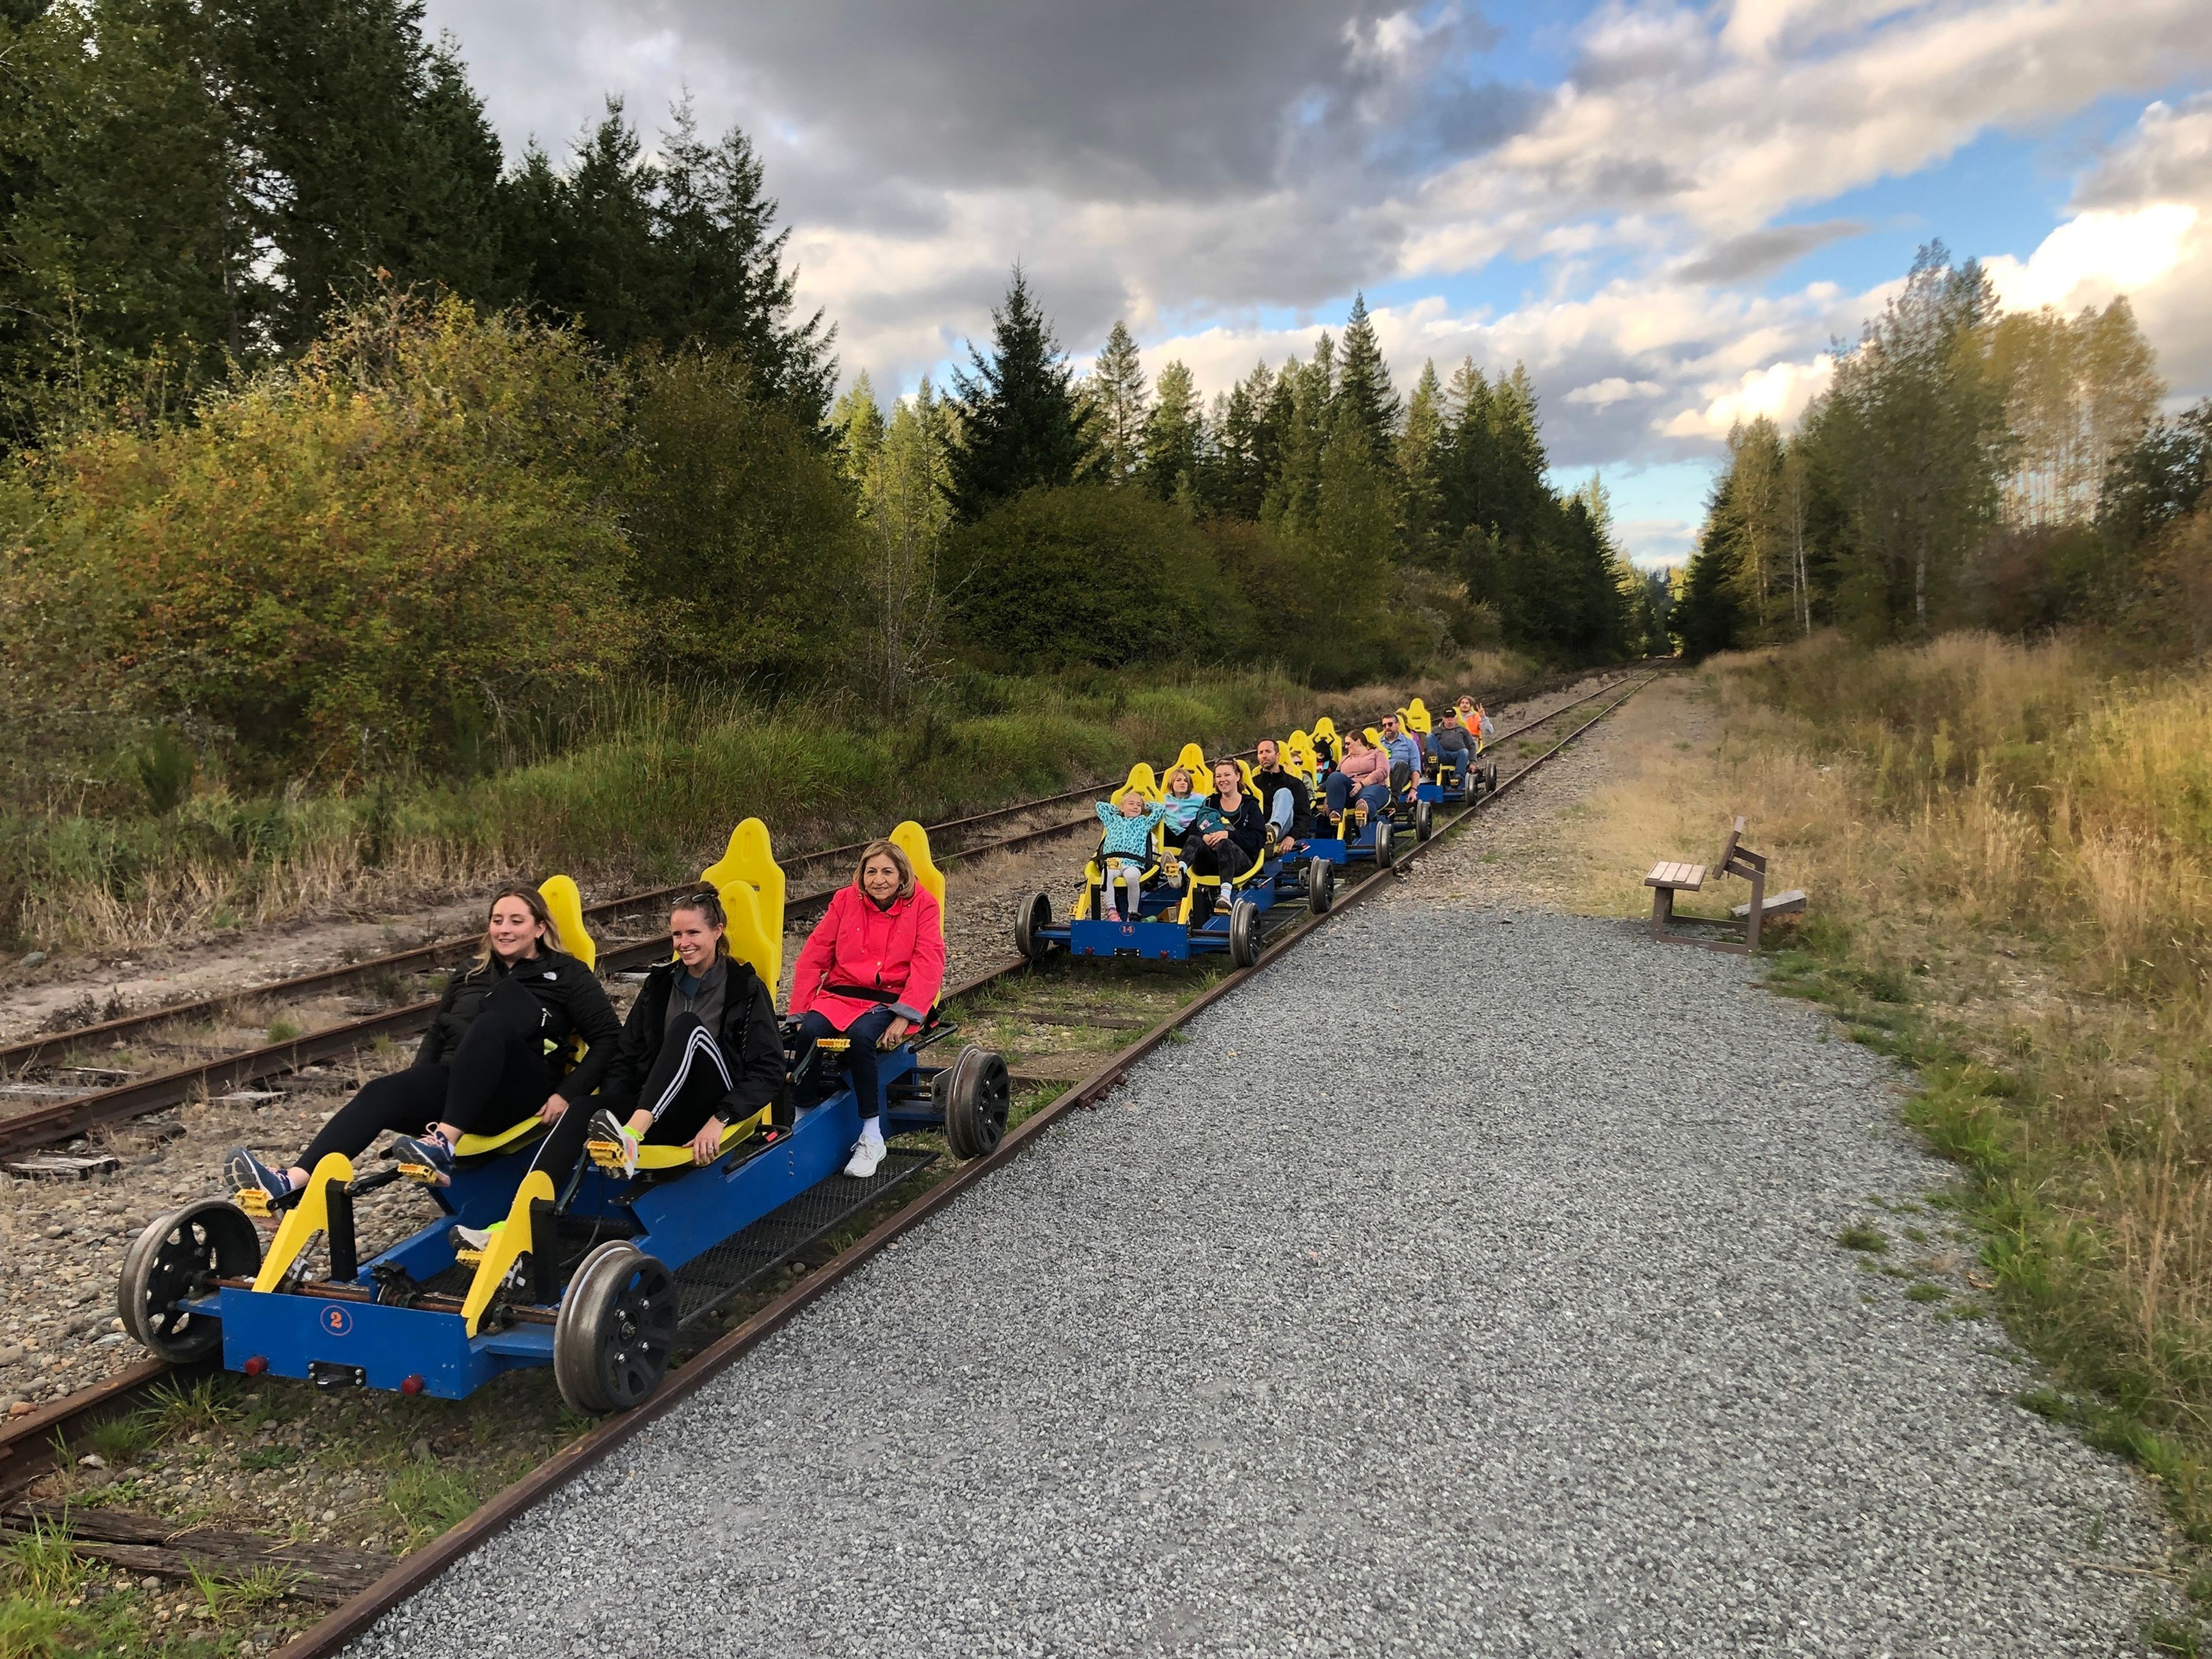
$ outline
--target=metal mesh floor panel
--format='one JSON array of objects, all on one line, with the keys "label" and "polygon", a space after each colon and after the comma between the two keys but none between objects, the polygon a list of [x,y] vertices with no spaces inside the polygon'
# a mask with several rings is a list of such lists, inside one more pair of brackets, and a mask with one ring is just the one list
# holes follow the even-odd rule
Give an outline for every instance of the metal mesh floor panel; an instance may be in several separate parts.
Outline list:
[{"label": "metal mesh floor panel", "polygon": [[708,1312],[936,1161],[936,1152],[919,1149],[890,1148],[875,1175],[864,1180],[834,1174],[728,1240],[685,1265],[675,1276],[680,1296],[679,1321],[687,1322]]}]

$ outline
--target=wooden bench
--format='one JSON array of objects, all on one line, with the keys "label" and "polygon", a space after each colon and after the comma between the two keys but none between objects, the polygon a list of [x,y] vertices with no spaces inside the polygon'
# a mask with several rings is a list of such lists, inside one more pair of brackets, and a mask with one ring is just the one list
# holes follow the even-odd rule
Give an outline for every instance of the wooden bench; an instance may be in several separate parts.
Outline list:
[{"label": "wooden bench", "polygon": [[[1769,917],[1804,913],[1808,896],[1798,889],[1768,898],[1765,892],[1767,858],[1741,845],[1747,820],[1736,816],[1713,866],[1665,861],[1655,866],[1643,884],[1655,890],[1650,933],[1655,941],[1681,943],[1725,952],[1747,954],[1757,951],[1762,925]],[[1710,873],[1745,878],[1753,888],[1748,903],[1733,907],[1731,914],[1746,923],[1742,939],[1710,938],[1674,929],[1674,895],[1678,891],[1700,891]],[[1726,925],[1707,921],[1705,927]],[[1682,918],[1696,923],[1703,919]]]}]

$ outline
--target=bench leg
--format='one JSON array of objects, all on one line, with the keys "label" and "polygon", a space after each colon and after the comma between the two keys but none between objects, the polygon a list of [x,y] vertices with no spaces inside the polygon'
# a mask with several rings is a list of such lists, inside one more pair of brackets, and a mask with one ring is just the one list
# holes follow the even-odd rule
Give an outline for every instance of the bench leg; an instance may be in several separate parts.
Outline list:
[{"label": "bench leg", "polygon": [[1654,888],[1653,907],[1650,922],[1650,936],[1655,942],[1665,939],[1667,928],[1672,919],[1673,907],[1673,890],[1664,887]]},{"label": "bench leg", "polygon": [[1750,904],[1747,917],[1746,953],[1755,955],[1759,948],[1762,920],[1765,878],[1763,859],[1751,877]]}]

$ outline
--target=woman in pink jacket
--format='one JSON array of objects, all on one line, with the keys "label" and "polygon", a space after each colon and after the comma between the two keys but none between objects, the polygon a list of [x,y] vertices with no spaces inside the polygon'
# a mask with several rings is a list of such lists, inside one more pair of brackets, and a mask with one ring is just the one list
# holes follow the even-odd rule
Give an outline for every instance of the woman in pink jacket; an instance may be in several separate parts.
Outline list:
[{"label": "woman in pink jacket", "polygon": [[853,884],[838,891],[797,959],[788,1012],[800,1020],[799,1034],[812,1041],[839,1034],[849,1039],[848,1064],[861,1121],[861,1134],[844,1170],[847,1175],[865,1178],[875,1172],[885,1152],[881,1124],[882,1098],[876,1052],[893,1048],[933,1006],[942,987],[945,958],[940,909],[933,895],[919,884],[904,852],[888,840],[877,840],[865,848]]}]

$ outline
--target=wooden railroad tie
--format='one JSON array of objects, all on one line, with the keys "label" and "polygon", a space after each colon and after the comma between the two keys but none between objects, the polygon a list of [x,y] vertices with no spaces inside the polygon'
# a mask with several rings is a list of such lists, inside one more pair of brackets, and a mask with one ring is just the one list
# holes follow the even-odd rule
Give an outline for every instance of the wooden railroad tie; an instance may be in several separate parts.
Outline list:
[{"label": "wooden railroad tie", "polygon": [[[1768,898],[1765,892],[1767,858],[1741,845],[1747,819],[1737,815],[1712,866],[1664,861],[1656,864],[1643,883],[1655,891],[1650,931],[1654,941],[1685,944],[1728,953],[1747,954],[1757,951],[1763,921],[1776,916],[1804,913],[1808,896],[1802,890],[1791,890]],[[1677,891],[1700,891],[1709,873],[1747,878],[1752,888],[1749,902],[1732,907],[1731,914],[1745,923],[1743,939],[1711,938],[1674,928],[1674,896]],[[1679,920],[1724,927],[1725,923],[1688,916]]]}]

